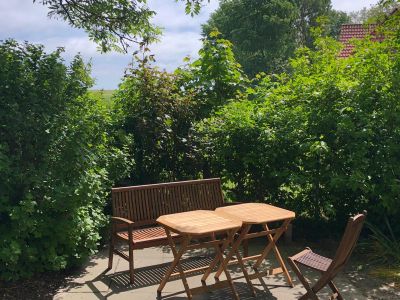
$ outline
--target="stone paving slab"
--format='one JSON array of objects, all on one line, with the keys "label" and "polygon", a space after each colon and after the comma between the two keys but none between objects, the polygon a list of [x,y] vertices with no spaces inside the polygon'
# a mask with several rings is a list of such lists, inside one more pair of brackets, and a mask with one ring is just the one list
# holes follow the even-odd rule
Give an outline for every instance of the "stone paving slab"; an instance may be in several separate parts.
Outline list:
[{"label": "stone paving slab", "polygon": [[[170,248],[166,246],[134,251],[135,261],[135,284],[129,284],[128,262],[118,256],[114,256],[113,269],[102,275],[107,266],[108,260],[108,249],[101,251],[91,259],[80,274],[69,279],[68,285],[59,291],[53,299],[57,300],[98,299],[136,299],[141,300],[156,299],[158,285],[173,258]],[[288,287],[283,275],[263,277],[262,281],[256,279],[252,281],[257,293],[257,298],[252,296],[245,282],[244,278],[235,280],[235,286],[242,300],[252,299],[297,299],[306,292],[293,273],[290,271],[295,284],[295,288]],[[359,288],[355,281],[348,276],[341,274],[336,278],[335,282],[345,299],[361,300],[366,299],[380,299],[379,295],[367,292]],[[162,297],[166,299],[173,300],[186,299],[183,284],[179,278],[174,278],[165,286]],[[205,252],[197,251],[184,257],[184,267],[195,266],[207,266],[210,261],[209,255],[211,251]],[[195,296],[194,300],[213,299],[232,299],[232,293],[228,287],[214,292]],[[284,258],[300,249],[282,244],[278,246]],[[202,275],[196,274],[188,278],[189,286],[193,288],[201,285],[200,279]],[[256,254],[263,246],[262,241],[250,244],[250,253]],[[243,276],[237,266],[230,266],[230,272],[233,278]],[[277,264],[271,252],[265,267],[272,266],[276,268]],[[306,270],[305,273],[307,277],[315,281],[319,275],[315,272]],[[318,294],[324,299],[328,299],[330,294],[328,287]],[[212,274],[207,283],[212,285],[213,279]],[[248,271],[252,272],[249,266]]]}]

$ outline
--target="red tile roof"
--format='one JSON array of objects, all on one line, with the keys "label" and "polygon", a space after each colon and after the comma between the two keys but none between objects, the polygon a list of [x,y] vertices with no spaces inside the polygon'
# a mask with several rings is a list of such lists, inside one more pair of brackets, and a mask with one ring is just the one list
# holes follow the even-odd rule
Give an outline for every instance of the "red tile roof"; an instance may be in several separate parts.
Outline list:
[{"label": "red tile roof", "polygon": [[368,35],[372,36],[374,41],[381,41],[384,39],[381,37],[376,37],[376,33],[375,30],[378,24],[343,24],[341,27],[341,33],[340,31],[339,41],[345,45],[338,57],[349,57],[353,52],[354,46],[349,42],[353,39],[362,39]]}]

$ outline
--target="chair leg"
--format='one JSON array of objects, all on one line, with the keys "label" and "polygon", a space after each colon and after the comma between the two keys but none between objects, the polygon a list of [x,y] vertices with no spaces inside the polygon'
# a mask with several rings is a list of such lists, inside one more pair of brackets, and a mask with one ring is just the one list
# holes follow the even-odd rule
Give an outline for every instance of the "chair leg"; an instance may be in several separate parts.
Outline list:
[{"label": "chair leg", "polygon": [[332,298],[336,299],[336,298],[340,300],[343,300],[343,297],[342,296],[338,290],[336,286],[333,282],[334,281],[329,281],[329,283],[328,283],[330,287],[334,294],[333,296],[335,296]]},{"label": "chair leg", "polygon": [[289,256],[288,261],[291,266],[293,271],[294,271],[298,278],[300,280],[304,287],[307,291],[308,292],[301,297],[300,296],[299,300],[301,299],[302,300],[310,298],[311,299],[318,300],[318,298],[306,279],[302,274],[296,263],[295,263]]},{"label": "chair leg", "polygon": [[133,248],[131,243],[129,243],[129,263],[130,279],[130,283],[133,284],[134,282],[134,263]]}]

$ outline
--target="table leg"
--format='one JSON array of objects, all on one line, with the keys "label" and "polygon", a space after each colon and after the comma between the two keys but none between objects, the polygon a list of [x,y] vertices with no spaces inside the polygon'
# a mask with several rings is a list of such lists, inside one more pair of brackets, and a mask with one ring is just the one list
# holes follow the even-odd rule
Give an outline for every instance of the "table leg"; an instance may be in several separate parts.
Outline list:
[{"label": "table leg", "polygon": [[[246,224],[242,226],[241,232],[237,240],[232,243],[232,247],[231,249],[226,256],[223,262],[224,265],[228,265],[228,264],[232,257],[236,252],[247,234],[249,231],[251,227],[251,225]],[[214,277],[217,281],[223,270],[222,267],[222,265],[221,264],[214,276]]]},{"label": "table leg", "polygon": [[[217,244],[215,247],[217,261],[221,261],[221,266],[227,278],[227,280],[233,293],[236,300],[239,300],[239,296],[235,289],[232,279],[228,270],[227,269],[227,264],[224,264],[223,251],[229,246],[230,240],[231,242],[234,236],[235,232],[236,231],[233,231],[227,234],[229,235],[221,248]],[[212,240],[214,241],[216,240],[215,235],[214,233],[212,236]],[[210,270],[210,269],[211,268],[207,269]],[[203,282],[203,277],[202,280]]]},{"label": "table leg", "polygon": [[[251,227],[251,225],[244,225],[242,229],[241,233],[236,241],[237,242],[232,243],[232,248],[230,252],[228,254],[223,262],[224,266],[228,266],[229,262],[233,255],[234,254],[236,255],[238,262],[239,265],[243,273],[247,283],[251,290],[252,295],[254,296],[256,295],[255,290],[245,266],[241,255],[239,251],[239,248],[242,242],[249,231]],[[214,277],[216,281],[218,281],[221,274],[221,267],[223,266],[220,266],[217,272]]]},{"label": "table leg", "polygon": [[161,293],[163,289],[168,281],[175,268],[177,266],[186,292],[189,299],[193,299],[188,285],[187,280],[182,267],[180,263],[180,259],[187,249],[188,245],[190,244],[191,236],[183,236],[179,251],[176,250],[176,246],[172,238],[169,230],[165,228],[169,243],[174,256],[174,260],[163,278],[157,290],[157,296],[160,300],[161,296]]},{"label": "table leg", "polygon": [[[205,285],[205,282],[213,270],[217,265],[220,261],[220,256],[218,255],[216,255],[211,263],[209,267],[203,275],[201,279],[202,284]],[[235,232],[229,232],[228,231],[226,240],[223,242],[219,249],[219,250],[222,254],[224,250],[228,247],[231,240],[233,239]],[[214,238],[215,240],[215,235],[213,233],[212,238]]]},{"label": "table leg", "polygon": [[241,268],[247,283],[251,290],[253,296],[256,296],[256,293],[253,285],[250,278],[243,261],[239,251],[238,248],[235,253],[237,257],[238,263]]},{"label": "table leg", "polygon": [[[285,220],[281,227],[275,232],[274,236],[271,235],[273,234],[267,234],[267,237],[269,242],[267,246],[264,250],[263,252],[256,262],[253,267],[256,271],[262,262],[266,257],[269,253],[272,248],[283,272],[287,280],[288,284],[292,287],[294,287],[292,280],[284,262],[280,253],[276,245],[277,240],[280,238],[291,221],[291,219],[286,219],[288,220]],[[263,227],[265,231],[269,231],[269,228],[267,224],[264,224]]]}]

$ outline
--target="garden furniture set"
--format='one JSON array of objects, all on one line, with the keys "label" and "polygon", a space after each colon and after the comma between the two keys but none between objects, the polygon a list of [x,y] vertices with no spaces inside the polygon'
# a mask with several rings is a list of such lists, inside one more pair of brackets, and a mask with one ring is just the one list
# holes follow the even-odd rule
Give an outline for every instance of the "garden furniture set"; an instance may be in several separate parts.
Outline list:
[{"label": "garden furniture set", "polygon": [[[133,250],[156,246],[169,245],[174,257],[173,261],[161,281],[156,294],[160,299],[162,291],[172,276],[179,276],[183,283],[188,299],[199,293],[208,292],[229,286],[235,299],[240,299],[232,280],[228,265],[237,264],[242,272],[248,286],[251,292],[255,296],[252,280],[258,278],[261,282],[263,276],[283,273],[289,286],[293,287],[293,283],[276,243],[289,226],[290,222],[296,217],[294,212],[267,204],[257,203],[226,203],[223,196],[220,179],[215,178],[136,186],[112,188],[113,215],[108,270],[112,268],[114,253],[129,261],[130,282],[134,283],[134,261]],[[287,259],[307,292],[301,299],[318,299],[316,293],[328,284],[333,291],[335,298],[343,299],[332,280],[347,262],[357,240],[365,218],[365,213],[349,219],[345,233],[333,260],[321,256],[313,252],[308,248]],[[187,251],[212,247],[215,251],[211,263],[207,266],[184,270],[180,262]],[[299,264],[321,271],[322,277],[311,287],[298,268]],[[248,240],[266,236],[266,244],[263,250],[256,255],[248,256]],[[259,271],[260,266],[272,250],[280,266],[275,268]],[[185,275],[202,272],[201,287],[190,288]],[[117,242],[122,242],[128,245],[128,256],[116,247]],[[250,275],[244,264],[247,261],[255,261],[252,267],[254,273]],[[214,270],[215,284],[207,285],[206,280]],[[227,278],[223,281],[218,280],[223,272]],[[262,230],[251,230],[254,225]],[[238,249],[243,246],[243,256]]]}]

